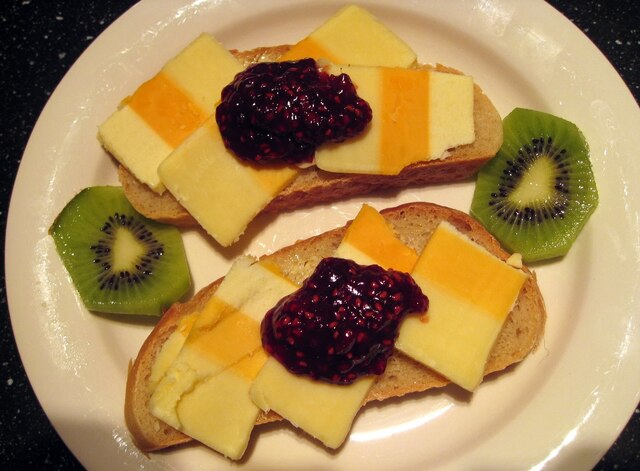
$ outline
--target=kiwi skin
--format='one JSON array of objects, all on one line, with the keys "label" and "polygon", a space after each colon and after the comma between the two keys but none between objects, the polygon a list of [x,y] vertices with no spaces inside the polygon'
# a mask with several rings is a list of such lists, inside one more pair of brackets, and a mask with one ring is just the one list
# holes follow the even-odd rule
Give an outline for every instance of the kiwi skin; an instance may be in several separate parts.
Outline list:
[{"label": "kiwi skin", "polygon": [[164,310],[187,293],[191,286],[191,277],[180,232],[176,228],[147,219],[138,213],[127,200],[121,187],[97,186],[84,189],[72,198],[56,218],[49,230],[59,254],[85,306],[90,310],[103,313],[160,316]]},{"label": "kiwi skin", "polygon": [[483,167],[478,174],[470,212],[478,220],[498,239],[507,250],[521,254],[525,262],[529,263],[563,256],[567,253],[598,204],[598,194],[589,156],[589,148],[584,136],[575,124],[551,114],[528,109],[516,108],[503,119],[504,139],[503,144],[496,156]]}]

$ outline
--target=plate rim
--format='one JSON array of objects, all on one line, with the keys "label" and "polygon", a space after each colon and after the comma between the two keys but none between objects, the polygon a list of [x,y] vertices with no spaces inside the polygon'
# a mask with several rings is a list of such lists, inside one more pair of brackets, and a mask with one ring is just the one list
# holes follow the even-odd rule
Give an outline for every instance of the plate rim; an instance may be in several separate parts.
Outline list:
[{"label": "plate rim", "polygon": [[[14,195],[12,194],[11,202],[9,209],[9,216],[7,222],[7,237],[5,246],[6,248],[5,250],[8,255],[5,264],[7,266],[5,270],[7,274],[7,294],[9,309],[10,314],[11,312],[11,322],[14,326],[14,319],[13,310],[11,306],[16,304],[15,300],[12,303],[12,297],[16,289],[10,286],[15,286],[13,281],[10,282],[10,275],[11,271],[9,268],[9,256],[12,252],[13,245],[12,240],[13,238],[8,236],[14,233],[17,222],[15,222],[17,217],[15,214]],[[134,9],[138,8],[142,8],[151,2],[141,2],[141,4],[136,5],[115,22],[102,34],[97,38],[94,44],[108,31],[116,31],[119,27],[119,23],[122,18],[128,15]],[[597,52],[597,54],[601,56],[601,59],[604,59],[611,69],[611,70],[606,72],[609,73],[609,75],[612,70],[617,79],[622,83],[628,94],[631,99],[631,94],[627,87],[617,73],[613,68],[604,57],[600,51],[596,48],[592,44],[580,31],[576,29],[579,33]],[[22,182],[23,178],[20,176],[23,166],[21,163],[18,173],[14,187],[13,193],[17,193],[18,182]],[[25,350],[24,340],[16,338],[21,357],[24,358],[23,353],[24,348]],[[72,76],[75,69],[75,64],[68,72],[63,79],[61,83],[66,81],[68,77]],[[31,137],[25,149],[24,157],[27,157],[31,144]],[[33,131],[32,137],[36,134],[38,126],[40,125],[40,118]],[[77,61],[83,60],[82,58],[89,52],[89,48]],[[29,375],[31,381],[31,376],[29,373],[29,365],[25,364],[25,368]],[[631,415],[635,407],[635,403],[630,410],[627,417]],[[635,395],[636,403],[640,397],[640,391]],[[58,90],[57,88],[52,95],[51,99],[53,100]],[[562,17],[566,23],[570,24],[574,29],[575,26]],[[36,391],[36,394],[40,401],[41,394],[43,394]],[[43,111],[43,116],[49,106],[49,102]],[[637,336],[637,330],[632,334]],[[184,2],[173,2],[177,4]],[[554,9],[552,10],[557,13],[559,13]],[[611,441],[612,444],[615,435]],[[376,2],[379,3],[386,3],[384,2]],[[615,85],[618,87],[619,83]],[[633,101],[635,105],[635,100],[633,100]],[[638,111],[636,107],[636,112]],[[606,449],[602,452],[606,451]],[[15,332],[15,326],[14,329]],[[54,425],[55,428],[55,422]]]}]

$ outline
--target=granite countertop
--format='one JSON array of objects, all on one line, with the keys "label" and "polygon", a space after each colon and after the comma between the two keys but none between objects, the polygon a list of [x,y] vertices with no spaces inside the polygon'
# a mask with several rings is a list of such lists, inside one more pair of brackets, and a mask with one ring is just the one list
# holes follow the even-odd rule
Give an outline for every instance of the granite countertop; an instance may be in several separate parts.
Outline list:
[{"label": "granite countertop", "polygon": [[[10,194],[24,148],[40,112],[54,89],[71,65],[99,34],[133,4],[134,0],[121,0],[72,2],[68,1],[7,0],[2,2],[0,17],[0,91],[4,111],[0,128],[2,145],[0,180],[0,235],[3,247]],[[36,400],[18,355],[9,320],[4,270],[0,287],[0,428],[0,469],[83,469],[55,432]],[[550,0],[552,4],[578,26],[602,51],[620,73],[638,102],[640,94],[640,3],[636,0],[620,0],[613,2],[590,0]],[[597,466],[597,470],[620,469],[638,469],[640,465],[640,412],[638,407],[617,440]]]}]

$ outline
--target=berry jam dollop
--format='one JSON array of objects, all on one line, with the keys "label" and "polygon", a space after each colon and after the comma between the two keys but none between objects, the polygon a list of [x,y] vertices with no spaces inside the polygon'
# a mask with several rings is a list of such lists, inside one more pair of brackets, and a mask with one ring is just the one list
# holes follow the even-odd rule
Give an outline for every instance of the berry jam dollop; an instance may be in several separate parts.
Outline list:
[{"label": "berry jam dollop", "polygon": [[216,119],[225,146],[241,159],[262,164],[275,162],[293,163],[312,162],[316,147],[326,142],[339,142],[354,136],[363,131],[372,118],[372,112],[368,103],[357,95],[356,88],[347,74],[331,75],[319,69],[314,59],[292,61],[258,63],[237,74],[232,82],[223,88],[220,103],[216,109]]},{"label": "berry jam dollop", "polygon": [[382,374],[393,349],[400,321],[406,314],[426,312],[429,301],[409,274],[391,270],[386,270],[377,265],[363,266],[342,258],[325,258],[299,290],[284,298],[267,313],[261,324],[262,343],[266,351],[293,373],[306,375],[335,384],[350,384],[361,375]]}]

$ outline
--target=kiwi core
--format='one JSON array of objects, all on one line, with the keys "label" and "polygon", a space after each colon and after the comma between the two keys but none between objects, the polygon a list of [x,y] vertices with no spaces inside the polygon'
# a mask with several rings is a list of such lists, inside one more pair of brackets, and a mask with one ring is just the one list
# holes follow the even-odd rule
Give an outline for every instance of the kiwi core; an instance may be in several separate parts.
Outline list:
[{"label": "kiwi core", "polygon": [[509,196],[509,200],[514,204],[518,206],[530,205],[540,203],[545,204],[555,200],[558,196],[554,188],[554,181],[555,165],[547,158],[538,158],[529,168],[515,188]]},{"label": "kiwi core", "polygon": [[144,246],[130,231],[119,227],[115,234],[114,241],[113,256],[112,269],[117,272],[124,271],[130,271],[135,270],[135,265],[144,255],[146,251]]}]

